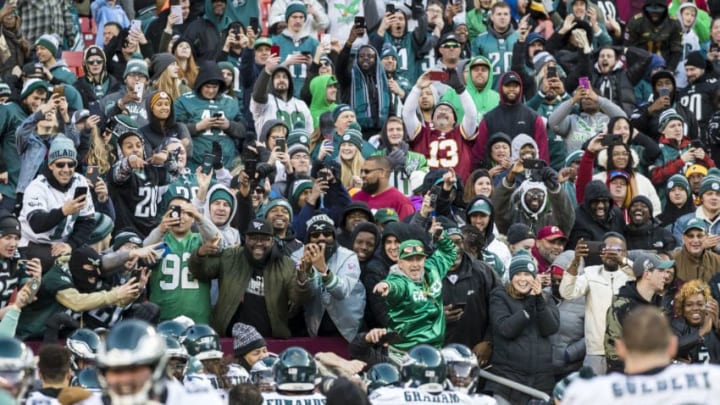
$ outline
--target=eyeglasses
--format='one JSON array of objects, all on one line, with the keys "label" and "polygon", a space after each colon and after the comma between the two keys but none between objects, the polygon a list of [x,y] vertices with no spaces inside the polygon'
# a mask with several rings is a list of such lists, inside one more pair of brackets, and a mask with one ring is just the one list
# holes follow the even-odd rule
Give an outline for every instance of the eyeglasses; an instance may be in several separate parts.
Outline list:
[{"label": "eyeglasses", "polygon": [[371,169],[361,169],[360,172],[361,176],[363,174],[369,174],[375,171],[382,170],[384,170],[381,168],[375,168]]},{"label": "eyeglasses", "polygon": [[87,60],[87,64],[90,65],[102,65],[103,63],[104,62],[100,59],[97,59],[93,60]]},{"label": "eyeglasses", "polygon": [[53,164],[56,168],[63,169],[67,167],[72,168],[76,167],[76,162],[72,161],[68,161],[70,162],[54,162]]},{"label": "eyeglasses", "polygon": [[334,236],[334,232],[330,230],[325,230],[327,231],[319,231],[311,232],[310,234],[310,238],[318,238],[321,236],[326,237],[324,238],[329,238]]},{"label": "eyeglasses", "polygon": [[408,246],[403,249],[401,253],[408,254],[423,254],[425,249],[421,246],[415,245],[411,245],[413,246]]}]

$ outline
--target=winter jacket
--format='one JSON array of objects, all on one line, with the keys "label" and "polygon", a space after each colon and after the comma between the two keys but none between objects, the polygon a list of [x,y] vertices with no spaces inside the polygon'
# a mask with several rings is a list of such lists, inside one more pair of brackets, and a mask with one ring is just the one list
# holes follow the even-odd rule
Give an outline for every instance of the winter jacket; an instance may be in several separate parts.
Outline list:
[{"label": "winter jacket", "polygon": [[[683,153],[691,148],[691,140],[686,136],[683,137],[679,144],[672,140],[667,139],[663,134],[660,138],[660,147],[661,153],[650,168],[651,180],[653,184],[657,187],[662,202],[666,199],[667,190],[665,184],[672,175],[677,174],[682,174],[687,165],[681,157]],[[702,165],[708,168],[712,168],[716,166],[708,154],[706,152],[704,159],[693,161]]]},{"label": "winter jacket", "polygon": [[442,295],[443,294],[443,305],[454,305],[465,304],[462,318],[454,322],[447,322],[444,344],[455,343],[463,344],[471,348],[482,341],[487,341],[491,339],[490,327],[489,302],[490,294],[495,285],[492,268],[483,262],[471,258],[468,254],[464,253],[463,258],[457,269],[448,272],[443,279]]},{"label": "winter jacket", "polygon": [[231,21],[225,14],[218,20],[211,8],[210,2],[206,2],[206,6],[205,15],[192,21],[185,30],[182,36],[191,44],[195,60],[199,64],[203,61],[215,61],[217,56],[222,49],[223,45],[221,33],[230,25]]},{"label": "winter jacket", "polygon": [[677,244],[671,232],[659,225],[658,221],[652,218],[648,223],[638,226],[632,223],[628,224],[624,233],[627,243],[627,250],[653,250],[661,252],[671,252],[676,248]]},{"label": "winter jacket", "polygon": [[[473,83],[471,70],[469,68],[465,78],[466,88],[472,98],[476,108],[477,114],[477,122],[481,121],[486,113],[498,106],[500,100],[500,96],[493,88],[493,74],[492,69],[488,74],[487,82],[482,90],[478,90]],[[455,108],[458,122],[462,121],[465,113],[461,103],[457,94],[454,89],[449,89],[442,97],[440,101],[449,102]],[[482,60],[489,65],[491,65],[491,61],[484,56],[480,55],[473,58],[468,62],[468,66],[472,66],[473,62],[477,60]]]},{"label": "winter jacket", "polygon": [[699,258],[690,255],[686,248],[683,248],[674,255],[676,274],[676,278],[683,283],[697,278],[709,284],[711,278],[720,271],[720,255],[709,249],[705,250]]},{"label": "winter jacket", "polygon": [[583,297],[567,300],[563,300],[553,297],[547,288],[544,292],[547,300],[553,300],[557,307],[559,314],[559,330],[554,334],[550,336],[550,341],[552,345],[552,360],[553,372],[555,376],[564,375],[577,370],[581,367],[586,353],[585,326],[585,298]]},{"label": "winter jacket", "polygon": [[720,216],[717,216],[713,219],[709,218],[702,206],[699,206],[692,212],[682,216],[675,221],[672,227],[672,232],[679,246],[683,246],[684,244],[682,237],[684,228],[688,221],[694,218],[698,218],[704,220],[707,227],[708,234],[712,235],[716,235],[720,234]]},{"label": "winter jacket", "polygon": [[625,69],[622,61],[617,61],[610,72],[606,74],[601,72],[600,67],[596,62],[593,68],[590,79],[593,87],[599,90],[599,95],[609,100],[623,109],[625,113],[629,115],[636,107],[636,102],[633,85]]},{"label": "winter jacket", "polygon": [[[667,63],[668,70],[674,71],[679,63],[682,53],[682,29],[678,21],[670,17],[667,11],[667,2],[664,0],[647,0],[641,14],[637,14],[628,22],[626,30],[629,37],[628,44],[646,49],[651,52],[661,54]],[[650,6],[658,6],[666,9],[663,14],[660,20],[657,24],[653,23],[650,18],[647,9]]]},{"label": "winter jacket", "polygon": [[612,303],[607,312],[606,327],[604,338],[605,355],[609,363],[613,362],[617,366],[622,364],[615,347],[615,342],[622,337],[622,326],[625,316],[638,306],[647,305],[651,305],[661,308],[661,297],[655,293],[649,302],[638,293],[637,286],[635,281],[631,281],[621,288],[613,299]]},{"label": "winter jacket", "polygon": [[[200,280],[209,281],[216,278],[220,280],[220,290],[218,302],[213,311],[212,326],[221,335],[225,335],[228,326],[243,301],[244,293],[247,289],[252,275],[252,268],[248,260],[248,253],[244,247],[235,247],[224,250],[219,256],[199,257],[196,251],[191,257],[188,266],[191,274]],[[297,273],[294,262],[287,256],[274,257],[270,259],[263,271],[265,287],[265,302],[272,329],[272,338],[290,338],[290,330],[288,326],[289,313],[292,305],[300,305],[306,302],[310,297],[311,292],[309,287],[310,279],[301,285],[297,280]]]},{"label": "winter jacket", "polygon": [[454,263],[457,250],[454,244],[445,234],[438,242],[436,251],[425,260],[425,273],[423,279],[418,282],[412,280],[401,271],[396,265],[391,268],[388,277],[384,280],[389,286],[389,291],[385,299],[388,310],[388,328],[401,336],[401,341],[392,345],[396,349],[406,351],[420,343],[428,344],[440,348],[445,341],[446,321],[443,309],[442,280]]},{"label": "winter jacket", "polygon": [[671,327],[675,335],[678,339],[678,346],[675,358],[683,362],[698,363],[703,363],[709,360],[709,363],[714,364],[720,363],[720,338],[718,330],[714,328],[709,332],[702,336],[699,333],[699,327],[689,325],[684,317],[671,319]]},{"label": "winter jacket", "polygon": [[585,303],[585,324],[584,333],[588,355],[605,355],[604,340],[606,325],[607,310],[611,306],[613,297],[626,282],[634,279],[630,263],[628,265],[612,272],[605,270],[603,265],[585,267],[584,273],[576,275],[565,272],[560,285],[560,292],[563,298],[567,300],[584,297]]},{"label": "winter jacket", "polygon": [[[546,186],[542,183],[529,180],[525,180],[519,187],[507,184],[506,178],[502,180],[502,184],[494,190],[492,197],[493,207],[507,207],[498,212],[497,225],[501,234],[505,234],[512,224],[523,223],[529,226],[534,235],[543,227],[547,225],[556,225],[567,235],[572,229],[575,219],[575,213],[568,195],[559,187],[555,190],[547,190]],[[527,208],[525,202],[525,194],[531,189],[542,189],[545,193],[545,198],[538,212],[534,213]]]},{"label": "winter jacket", "polygon": [[518,299],[511,297],[505,287],[499,286],[491,292],[489,308],[492,332],[493,350],[491,360],[494,374],[531,386],[544,392],[551,392],[554,382],[552,363],[552,347],[549,337],[559,331],[559,311],[552,300],[546,301],[542,294],[534,296],[528,296]]},{"label": "winter jacket", "polygon": [[[581,238],[587,241],[598,241],[602,240],[604,234],[611,231],[622,233],[624,229],[625,223],[623,215],[620,209],[613,205],[610,193],[605,185],[599,181],[592,181],[586,186],[585,190],[584,199],[575,211],[575,220],[566,249],[574,249],[577,242]],[[594,214],[591,209],[590,204],[594,201],[600,199],[606,199],[612,202],[605,218],[598,219],[594,218]]]},{"label": "winter jacket", "polygon": [[[321,275],[314,269],[312,277],[306,281],[313,297],[304,305],[305,313],[305,320],[310,337],[317,336],[323,318],[326,313],[344,339],[350,342],[354,339],[361,326],[365,307],[365,288],[359,280],[360,274],[360,267],[355,253],[336,244],[336,250],[327,262],[327,267],[331,274],[327,280],[323,281]],[[292,258],[296,263],[300,262],[304,252],[304,247],[292,254]]]}]

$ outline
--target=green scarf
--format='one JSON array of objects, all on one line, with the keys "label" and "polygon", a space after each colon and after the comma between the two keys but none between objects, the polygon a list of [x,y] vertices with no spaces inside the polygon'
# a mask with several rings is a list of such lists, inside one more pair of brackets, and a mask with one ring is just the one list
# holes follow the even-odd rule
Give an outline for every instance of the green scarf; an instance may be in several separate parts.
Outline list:
[{"label": "green scarf", "polygon": [[368,45],[358,48],[358,53],[364,48],[371,48],[378,56],[376,61],[375,82],[376,87],[373,90],[378,92],[378,118],[373,120],[370,103],[371,99],[367,83],[364,79],[364,74],[360,68],[356,59],[352,69],[352,79],[350,100],[356,114],[357,121],[363,129],[368,128],[379,128],[388,118],[390,107],[390,93],[388,81],[383,67],[379,59],[379,55],[376,49]]}]

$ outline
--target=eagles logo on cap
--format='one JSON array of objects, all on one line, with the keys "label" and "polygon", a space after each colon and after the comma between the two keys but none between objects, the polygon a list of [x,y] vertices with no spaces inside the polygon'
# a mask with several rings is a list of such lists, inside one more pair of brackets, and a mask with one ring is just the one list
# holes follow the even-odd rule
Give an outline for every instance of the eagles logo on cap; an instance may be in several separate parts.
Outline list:
[{"label": "eagles logo on cap", "polygon": [[309,141],[307,137],[303,135],[303,136],[300,137],[300,142],[305,144],[309,143]]},{"label": "eagles logo on cap", "polygon": [[531,262],[532,263],[528,263],[527,268],[530,272],[535,272],[535,267],[533,263]]}]

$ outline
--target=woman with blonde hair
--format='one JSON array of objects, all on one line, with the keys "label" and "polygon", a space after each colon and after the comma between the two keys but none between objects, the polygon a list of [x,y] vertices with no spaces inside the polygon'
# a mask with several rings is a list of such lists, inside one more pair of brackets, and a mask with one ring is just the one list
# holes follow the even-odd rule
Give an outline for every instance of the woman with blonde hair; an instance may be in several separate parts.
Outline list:
[{"label": "woman with blonde hair", "polygon": [[678,338],[678,344],[676,360],[687,363],[701,363],[709,361],[711,363],[720,363],[720,335],[718,313],[718,302],[712,298],[709,285],[701,280],[696,279],[687,282],[681,287],[676,296],[674,304],[674,317],[671,322],[672,331]]},{"label": "woman with blonde hair", "polygon": [[361,151],[363,141],[361,132],[351,127],[343,134],[337,159],[341,167],[341,182],[346,188],[351,196],[362,187],[362,181],[360,178],[361,167],[364,162]]},{"label": "woman with blonde hair", "polygon": [[192,50],[192,47],[189,41],[185,38],[180,37],[172,46],[172,53],[176,58],[179,68],[178,75],[182,82],[190,89],[194,88],[195,81],[198,75],[199,69],[195,61]]},{"label": "woman with blonde hair", "polygon": [[180,75],[180,69],[175,56],[169,53],[159,53],[153,55],[150,66],[151,82],[151,88],[160,92],[164,92],[172,97],[173,100],[179,98],[182,94],[191,90],[190,88],[183,84]]}]

